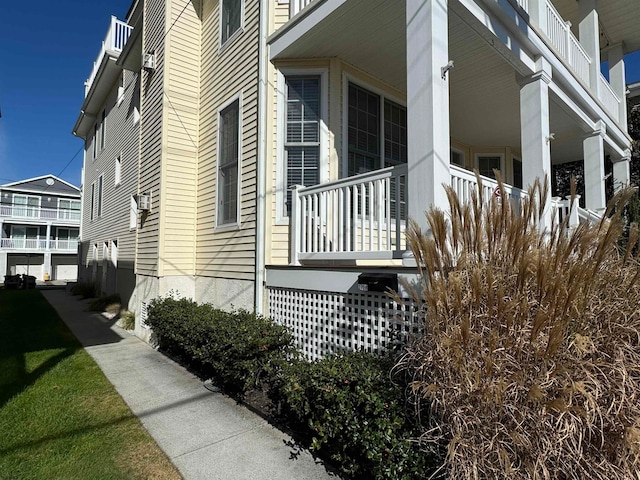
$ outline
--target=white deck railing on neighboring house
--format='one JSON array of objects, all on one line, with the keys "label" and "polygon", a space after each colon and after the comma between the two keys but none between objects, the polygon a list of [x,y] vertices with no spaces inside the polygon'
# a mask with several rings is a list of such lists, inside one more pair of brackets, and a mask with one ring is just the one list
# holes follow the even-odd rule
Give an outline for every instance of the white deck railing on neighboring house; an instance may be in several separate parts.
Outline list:
[{"label": "white deck railing on neighboring house", "polygon": [[[451,179],[451,186],[462,203],[470,201],[472,192],[478,192],[478,185],[476,177],[473,172],[453,164],[450,165]],[[498,196],[502,194],[498,189],[498,182],[486,176],[480,176],[482,183],[483,198],[488,200],[493,196]],[[504,189],[504,193],[509,201],[513,198],[518,199],[526,198],[527,194],[526,191],[513,187],[507,184],[503,184]]]},{"label": "white deck railing on neighboring house", "polygon": [[290,18],[292,18],[309,4],[314,0],[289,0],[289,10]]},{"label": "white deck railing on neighboring house", "polygon": [[26,205],[0,205],[0,217],[9,217],[17,219],[59,220],[70,221],[66,223],[79,224],[80,220],[80,210],[53,209]]},{"label": "white deck railing on neighboring house", "polygon": [[307,260],[374,259],[384,259],[399,258],[406,249],[405,230],[407,214],[406,202],[407,196],[407,165],[399,165],[311,187],[294,186],[292,195],[290,257],[292,265]]},{"label": "white deck railing on neighboring house", "polygon": [[613,90],[611,86],[604,76],[600,73],[599,77],[600,85],[600,99],[603,105],[609,114],[613,116],[614,119],[619,120],[620,114],[620,106],[621,102],[619,98]]},{"label": "white deck railing on neighboring house", "polygon": [[53,251],[76,252],[78,245],[78,240],[53,240],[39,239],[17,238],[2,238],[0,241],[0,247],[4,249],[15,250],[43,251],[48,250]]},{"label": "white deck railing on neighboring house", "polygon": [[105,38],[102,44],[101,49],[97,58],[94,62],[92,71],[89,77],[85,83],[85,96],[87,95],[94,81],[104,57],[107,53],[114,54],[119,54],[123,49],[127,41],[132,30],[132,27],[125,22],[119,20],[114,16],[112,16],[110,25]]}]

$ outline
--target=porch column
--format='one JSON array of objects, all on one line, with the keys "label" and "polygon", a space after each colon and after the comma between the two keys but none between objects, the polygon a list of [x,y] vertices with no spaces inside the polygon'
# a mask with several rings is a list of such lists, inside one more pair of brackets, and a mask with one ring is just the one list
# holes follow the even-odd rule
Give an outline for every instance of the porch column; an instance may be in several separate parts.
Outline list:
[{"label": "porch column", "polygon": [[[542,56],[536,63],[538,71],[529,77],[520,80],[520,106],[521,138],[523,185],[525,189],[534,183],[537,177],[543,183],[545,178],[550,188],[551,165],[549,119],[549,91],[548,86],[551,80],[551,66]],[[540,220],[539,228],[544,229],[551,227],[551,214],[549,201],[548,200]],[[549,195],[551,191],[549,187]]]},{"label": "porch column", "polygon": [[605,157],[604,144],[605,124],[599,120],[597,130],[583,140],[584,160],[585,204],[586,208],[598,212],[606,207],[605,180],[604,157]]},{"label": "porch column", "polygon": [[621,101],[619,109],[619,118],[616,119],[624,131],[627,131],[627,114],[626,91],[627,90],[625,68],[623,44],[617,44],[610,48],[608,52],[609,76],[611,87]]},{"label": "porch column", "polygon": [[45,249],[50,251],[51,247],[51,229],[52,223],[48,222],[46,226],[46,237]]},{"label": "porch column", "polygon": [[590,70],[590,84],[592,92],[594,92],[598,99],[600,96],[600,85],[599,81],[601,57],[600,56],[599,31],[599,19],[597,11],[597,0],[581,0],[578,2],[579,12],[579,41],[591,59]]},{"label": "porch column", "polygon": [[622,158],[618,160],[613,160],[613,169],[614,191],[617,192],[622,189],[630,185],[630,155]]},{"label": "porch column", "polygon": [[426,230],[427,224],[424,212],[433,205],[447,210],[448,204],[443,184],[450,185],[450,168],[449,87],[448,81],[450,73],[442,70],[448,63],[448,13],[447,0],[413,0],[406,3],[407,84],[408,162],[408,215]]}]

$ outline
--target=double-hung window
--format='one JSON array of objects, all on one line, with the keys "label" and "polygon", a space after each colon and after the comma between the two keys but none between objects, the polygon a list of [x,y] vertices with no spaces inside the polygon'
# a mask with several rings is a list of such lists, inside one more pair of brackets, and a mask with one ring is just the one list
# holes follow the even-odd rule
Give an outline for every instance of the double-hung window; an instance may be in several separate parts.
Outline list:
[{"label": "double-hung window", "polygon": [[115,186],[116,186],[120,185],[121,181],[121,172],[122,166],[121,155],[120,155],[116,158],[115,163],[114,180]]},{"label": "double-hung window", "polygon": [[317,76],[287,76],[286,81],[286,130],[284,147],[286,176],[286,213],[290,213],[291,205],[291,188],[295,185],[311,186],[319,183],[320,157],[320,87],[321,77]]},{"label": "double-hung window", "polygon": [[221,0],[221,45],[223,45],[241,28],[242,18],[242,4],[243,0]]},{"label": "double-hung window", "polygon": [[96,160],[97,156],[98,138],[98,125],[97,122],[94,126],[93,144],[92,147],[92,159]]},{"label": "double-hung window", "polygon": [[105,143],[106,118],[106,110],[103,109],[101,116],[100,133],[100,150],[104,149]]},{"label": "double-hung window", "polygon": [[95,204],[95,182],[91,184],[90,208],[90,220],[94,220],[95,208],[94,210]]},{"label": "double-hung window", "polygon": [[103,199],[103,175],[100,175],[98,179],[97,198],[97,217],[101,217],[102,215]]},{"label": "double-hung window", "polygon": [[217,225],[223,225],[237,223],[238,215],[239,160],[240,156],[240,100],[236,99],[219,112],[219,125],[218,140],[219,144],[218,167],[218,186]]}]

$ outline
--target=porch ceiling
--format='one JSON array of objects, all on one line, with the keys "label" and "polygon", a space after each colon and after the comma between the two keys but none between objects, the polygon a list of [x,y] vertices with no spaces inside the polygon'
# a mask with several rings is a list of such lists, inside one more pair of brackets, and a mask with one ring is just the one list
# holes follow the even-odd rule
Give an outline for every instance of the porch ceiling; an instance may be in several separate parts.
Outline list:
[{"label": "porch ceiling", "polygon": [[[640,14],[638,0],[599,0],[597,8],[601,26],[601,49],[624,42],[624,52],[629,53],[640,50]],[[554,4],[564,19],[572,22],[574,33],[578,32],[578,0],[553,0]]]}]

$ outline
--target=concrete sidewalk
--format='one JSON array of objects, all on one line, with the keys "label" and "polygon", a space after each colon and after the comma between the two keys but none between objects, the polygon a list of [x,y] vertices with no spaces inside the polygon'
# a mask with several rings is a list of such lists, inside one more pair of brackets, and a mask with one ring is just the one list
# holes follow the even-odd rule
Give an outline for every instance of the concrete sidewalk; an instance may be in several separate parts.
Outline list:
[{"label": "concrete sidewalk", "polygon": [[298,448],[287,435],[270,425],[263,419],[226,396],[206,390],[199,379],[136,337],[117,327],[101,315],[85,311],[88,302],[79,300],[61,290],[50,290],[41,292],[73,332],[151,435],[187,480],[207,479],[234,480],[322,480],[339,478],[330,473],[307,452]]}]

